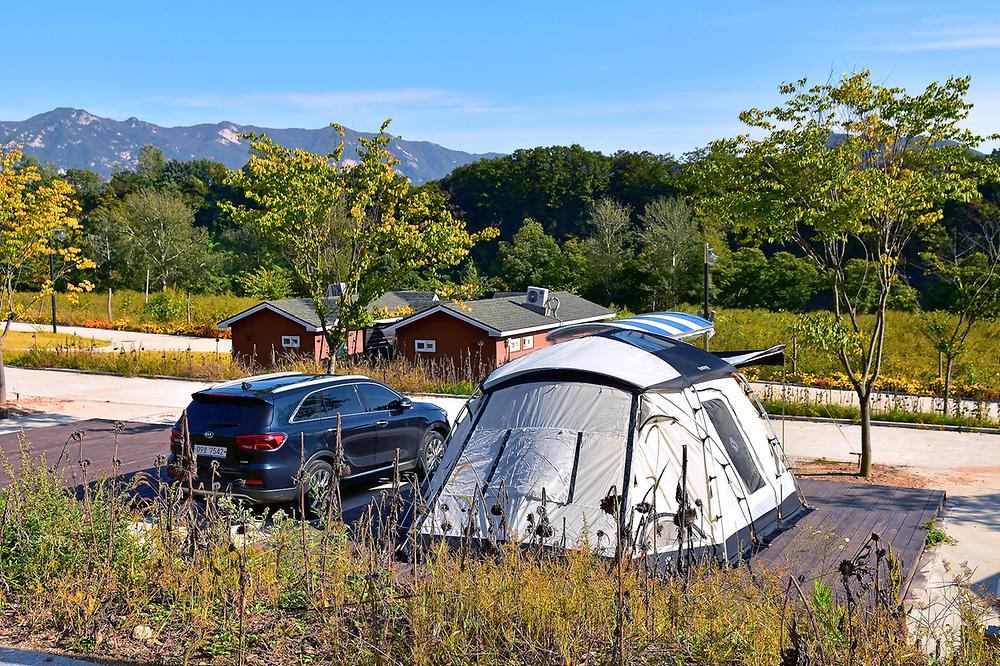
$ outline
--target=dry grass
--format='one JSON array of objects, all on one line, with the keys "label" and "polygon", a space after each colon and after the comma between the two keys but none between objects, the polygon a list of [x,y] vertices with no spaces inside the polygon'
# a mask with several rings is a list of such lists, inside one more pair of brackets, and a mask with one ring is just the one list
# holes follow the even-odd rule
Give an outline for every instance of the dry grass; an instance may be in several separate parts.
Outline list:
[{"label": "dry grass", "polygon": [[[7,353],[6,364],[34,368],[57,368],[116,373],[125,376],[159,377],[164,376],[214,381],[244,377],[264,370],[241,362],[228,353],[204,352],[123,350],[111,353],[76,344],[51,348],[32,347],[20,352]],[[380,380],[403,392],[416,393],[439,393],[468,396],[488,373],[490,368],[469,363],[455,364],[447,361],[415,364],[401,358],[393,360],[374,360],[358,359],[343,361],[336,367],[339,374],[364,374]],[[294,371],[322,374],[326,371],[324,366],[299,357],[289,356],[279,360],[276,366],[265,370]]]},{"label": "dry grass", "polygon": [[3,350],[8,351],[24,351],[35,348],[43,349],[76,348],[84,349],[110,346],[110,341],[62,333],[54,333],[41,331],[37,332],[9,331],[3,343]]},{"label": "dry grass", "polygon": [[[173,312],[148,307],[145,293],[136,291],[123,290],[112,293],[112,320],[130,320],[137,323],[186,323],[185,294],[172,294]],[[85,325],[86,323],[108,319],[107,296],[106,292],[83,293],[72,299],[64,294],[57,294],[56,312],[59,323],[70,325]],[[214,327],[216,323],[259,302],[255,299],[240,297],[229,294],[191,294],[191,322],[209,324]],[[29,318],[46,323],[51,316],[50,301],[46,298],[38,302],[34,309],[29,312]],[[150,297],[156,297],[156,291]]]},{"label": "dry grass", "polygon": [[[62,487],[67,471],[31,457],[24,442],[20,469],[0,495],[0,597],[6,641],[52,644],[84,654],[138,663],[289,664],[758,664],[928,664],[901,625],[901,611],[886,578],[874,587],[881,601],[869,606],[836,600],[828,586],[809,585],[800,593],[795,582],[774,572],[691,563],[687,576],[661,575],[624,557],[620,563],[577,549],[564,558],[526,545],[502,547],[490,557],[467,556],[436,543],[420,549],[413,563],[402,561],[392,538],[399,526],[391,515],[385,531],[369,518],[348,529],[333,512],[309,525],[281,511],[266,521],[227,497],[200,506],[180,497],[186,470],[179,470],[181,481],[168,487],[144,477],[92,481],[81,498]],[[982,640],[981,604],[969,596],[954,664],[994,664],[998,652]],[[89,468],[84,464],[71,472],[87,486]],[[68,441],[69,445],[86,458],[86,441]],[[134,493],[145,488],[146,500]]]},{"label": "dry grass", "polygon": [[[938,387],[938,355],[927,338],[920,331],[919,315],[902,312],[889,312],[887,320],[887,333],[882,373],[885,377],[896,379],[902,388],[914,392]],[[786,371],[792,370],[792,326],[797,314],[759,310],[720,310],[716,318],[716,334],[711,343],[713,349],[763,349],[779,343],[786,343],[789,360]],[[954,377],[956,394],[975,396],[977,387],[1000,387],[1000,321],[983,324],[974,329],[968,340],[967,351],[956,363]],[[804,384],[843,373],[840,361],[832,354],[798,345],[796,365]],[[762,370],[761,377],[776,378],[781,377],[782,369]],[[871,325],[872,315],[864,315],[860,318],[865,325]]]}]

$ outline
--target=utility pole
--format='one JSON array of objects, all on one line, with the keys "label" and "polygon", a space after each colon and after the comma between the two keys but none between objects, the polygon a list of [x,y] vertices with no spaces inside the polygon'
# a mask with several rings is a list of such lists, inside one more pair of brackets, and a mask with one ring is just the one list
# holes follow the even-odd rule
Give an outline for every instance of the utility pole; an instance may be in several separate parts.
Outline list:
[{"label": "utility pole", "polygon": [[51,316],[52,332],[57,333],[56,296],[54,289],[54,280],[55,276],[54,271],[54,256],[50,252],[49,256],[50,286],[53,290],[51,296]]},{"label": "utility pole", "polygon": [[[710,276],[710,266],[715,264],[719,257],[711,250],[708,242],[704,242],[704,291],[703,314],[705,320],[712,322],[713,318],[710,312],[709,296]],[[709,335],[707,331],[703,337],[703,347],[707,352],[709,349]]]},{"label": "utility pole", "polygon": [[670,307],[672,311],[676,310],[676,276],[675,278],[676,270],[676,250],[672,250],[671,263],[671,303]]}]

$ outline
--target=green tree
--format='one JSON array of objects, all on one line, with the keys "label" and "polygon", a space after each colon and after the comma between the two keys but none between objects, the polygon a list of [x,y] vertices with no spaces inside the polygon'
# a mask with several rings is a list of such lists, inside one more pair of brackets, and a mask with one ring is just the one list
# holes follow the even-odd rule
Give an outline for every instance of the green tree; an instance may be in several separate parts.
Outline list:
[{"label": "green tree", "polygon": [[[881,294],[881,284],[879,280],[880,269],[879,262],[870,261],[859,258],[852,258],[844,262],[844,271],[843,287],[858,313],[869,314],[877,311]],[[915,312],[919,309],[917,290],[902,281],[904,276],[897,271],[891,277],[885,304],[886,309],[892,311]]]},{"label": "green tree", "polygon": [[564,260],[564,275],[563,282],[565,289],[576,293],[582,291],[586,287],[588,279],[588,259],[583,241],[575,237],[569,237],[563,243],[561,247]]},{"label": "green tree", "polygon": [[720,264],[716,273],[720,300],[724,306],[738,308],[762,308],[793,312],[802,311],[811,297],[817,292],[820,286],[818,271],[810,261],[781,250],[768,259],[759,248],[746,247],[733,252],[728,260]]},{"label": "green tree", "polygon": [[698,263],[701,255],[701,232],[690,207],[679,197],[659,197],[647,203],[640,217],[641,224],[640,239],[642,246],[642,262],[646,268],[644,281],[652,296],[654,305],[670,303],[671,310],[677,306],[679,283],[690,282],[692,274],[691,268],[694,263]]},{"label": "green tree", "polygon": [[612,160],[601,153],[587,150],[578,145],[522,149],[498,158],[481,160],[457,168],[439,183],[440,188],[465,215],[472,229],[476,230],[499,226],[501,239],[510,241],[526,217],[537,220],[559,240],[584,232],[582,225],[590,207],[608,192]]},{"label": "green tree", "polygon": [[[55,291],[60,282],[71,295],[93,288],[86,279],[68,283],[67,278],[75,271],[84,271],[94,267],[93,262],[84,255],[79,246],[81,226],[75,215],[79,210],[70,185],[59,178],[42,185],[40,171],[36,165],[22,165],[22,152],[18,147],[8,148],[0,147],[0,315],[5,323],[0,338],[0,404],[7,404],[7,391],[3,347],[12,321],[22,316]],[[15,299],[15,288],[27,284],[38,285],[38,291],[19,294],[20,298]]]},{"label": "green tree", "polygon": [[84,239],[86,254],[96,263],[96,283],[107,291],[106,314],[108,321],[113,321],[112,300],[113,292],[126,278],[128,272],[126,235],[122,234],[118,219],[109,214],[107,209],[100,207],[92,212],[88,231]]},{"label": "green tree", "polygon": [[500,241],[498,251],[498,261],[501,277],[509,289],[522,290],[530,286],[548,287],[559,290],[568,286],[565,282],[565,261],[561,248],[555,239],[547,233],[539,222],[526,217],[521,228],[514,236],[511,242]]},{"label": "green tree", "polygon": [[[715,194],[701,203],[731,225],[763,240],[796,243],[815,265],[833,291],[833,316],[816,322],[808,330],[826,329],[823,345],[836,353],[859,399],[861,417],[861,474],[869,476],[872,462],[871,396],[881,371],[888,302],[904,253],[912,241],[939,224],[942,205],[949,200],[970,200],[979,196],[977,186],[996,166],[976,158],[972,150],[983,139],[960,127],[972,106],[965,101],[970,79],[953,77],[942,83],[934,83],[915,95],[874,82],[866,70],[823,85],[809,86],[805,79],[778,88],[787,100],[777,108],[745,111],[740,118],[754,133],[713,143],[692,168],[701,180],[716,184]],[[853,250],[878,261],[874,279],[878,296],[869,326],[859,317],[856,304],[846,285],[845,264]]]},{"label": "green tree", "polygon": [[591,208],[588,220],[589,237],[583,241],[583,250],[586,257],[588,280],[592,291],[606,303],[614,302],[621,294],[621,279],[626,264],[634,256],[635,232],[631,219],[631,208],[609,199],[601,199]]},{"label": "green tree", "polygon": [[617,151],[611,158],[611,171],[608,186],[607,196],[628,206],[634,211],[642,211],[651,202],[657,199],[675,195],[678,190],[678,179],[681,172],[679,163],[672,155],[658,155],[648,152]]},{"label": "green tree", "polygon": [[[477,241],[496,237],[492,227],[471,235],[463,222],[452,217],[443,198],[431,189],[411,190],[407,182],[393,168],[397,161],[388,149],[392,137],[387,133],[388,119],[376,135],[360,139],[357,163],[347,166],[342,162],[343,140],[331,153],[319,154],[279,146],[265,136],[245,135],[251,142],[251,160],[242,170],[230,172],[227,183],[242,190],[252,205],[227,204],[226,209],[238,223],[252,227],[283,259],[299,290],[313,300],[328,347],[327,371],[333,371],[335,355],[346,340],[349,332],[371,324],[370,303],[419,271],[433,277],[438,269],[457,266]],[[343,283],[345,287],[334,300],[326,298],[328,284]]]},{"label": "green tree", "polygon": [[767,272],[767,258],[758,247],[745,247],[737,249],[725,262],[720,262],[715,272],[715,281],[718,285],[720,305],[732,308],[757,308],[764,301],[761,292],[765,285],[764,277]]},{"label": "green tree", "polygon": [[955,229],[953,233],[941,235],[932,245],[932,250],[920,254],[930,272],[950,288],[951,294],[946,311],[924,313],[922,331],[945,360],[942,412],[948,414],[951,383],[954,363],[966,351],[966,342],[971,331],[978,323],[1000,318],[1000,212],[991,205],[991,211],[981,219],[976,227]]},{"label": "green tree", "polygon": [[816,266],[809,260],[784,251],[778,251],[767,261],[767,270],[760,288],[766,296],[768,300],[760,305],[775,310],[801,312],[820,288],[821,280]]},{"label": "green tree", "polygon": [[129,267],[133,283],[143,283],[148,297],[150,285],[155,283],[163,292],[172,286],[196,291],[212,286],[221,259],[213,251],[210,236],[206,230],[195,226],[193,212],[179,195],[166,191],[142,191],[128,196],[122,203],[107,212],[108,233],[116,234],[124,264]]}]

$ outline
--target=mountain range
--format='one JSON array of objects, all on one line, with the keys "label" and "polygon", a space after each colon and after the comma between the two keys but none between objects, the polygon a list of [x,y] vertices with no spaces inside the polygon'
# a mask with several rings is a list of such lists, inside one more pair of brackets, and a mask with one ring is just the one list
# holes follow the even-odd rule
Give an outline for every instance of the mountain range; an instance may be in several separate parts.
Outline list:
[{"label": "mountain range", "polygon": [[[84,110],[61,107],[21,121],[0,121],[0,146],[12,143],[23,145],[25,153],[43,162],[53,163],[61,168],[82,168],[94,171],[106,179],[117,169],[134,168],[143,147],[150,144],[159,148],[166,158],[180,160],[206,159],[220,162],[231,168],[243,167],[248,158],[248,142],[238,135],[251,132],[266,134],[281,145],[317,152],[329,152],[336,146],[339,138],[334,129],[267,128],[226,122],[175,127],[164,127],[132,117],[122,121],[97,116]],[[401,162],[395,167],[415,184],[447,176],[454,168],[485,158],[496,157],[497,153],[475,154],[454,150],[426,141],[394,140],[390,149]],[[345,136],[345,159],[357,158],[358,137],[372,135],[348,129]]]}]

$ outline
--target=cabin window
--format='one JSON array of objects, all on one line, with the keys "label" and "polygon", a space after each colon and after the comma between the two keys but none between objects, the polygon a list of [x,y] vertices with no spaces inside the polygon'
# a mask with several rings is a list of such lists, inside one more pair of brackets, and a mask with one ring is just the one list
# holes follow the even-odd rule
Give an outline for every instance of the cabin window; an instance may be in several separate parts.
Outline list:
[{"label": "cabin window", "polygon": [[726,450],[738,474],[751,494],[764,486],[764,481],[752,458],[748,444],[737,424],[730,410],[721,399],[713,399],[703,402],[704,409],[719,435],[722,444]]},{"label": "cabin window", "polygon": [[281,338],[281,344],[283,348],[294,348],[296,349],[300,347],[300,336],[293,336],[283,335]]},{"label": "cabin window", "polygon": [[511,338],[507,341],[509,352],[516,352],[521,350],[521,338]]},{"label": "cabin window", "polygon": [[522,341],[522,349],[533,349],[533,336],[525,336]]},{"label": "cabin window", "polygon": [[423,353],[432,353],[436,352],[436,340],[428,340],[415,340],[415,351]]}]

